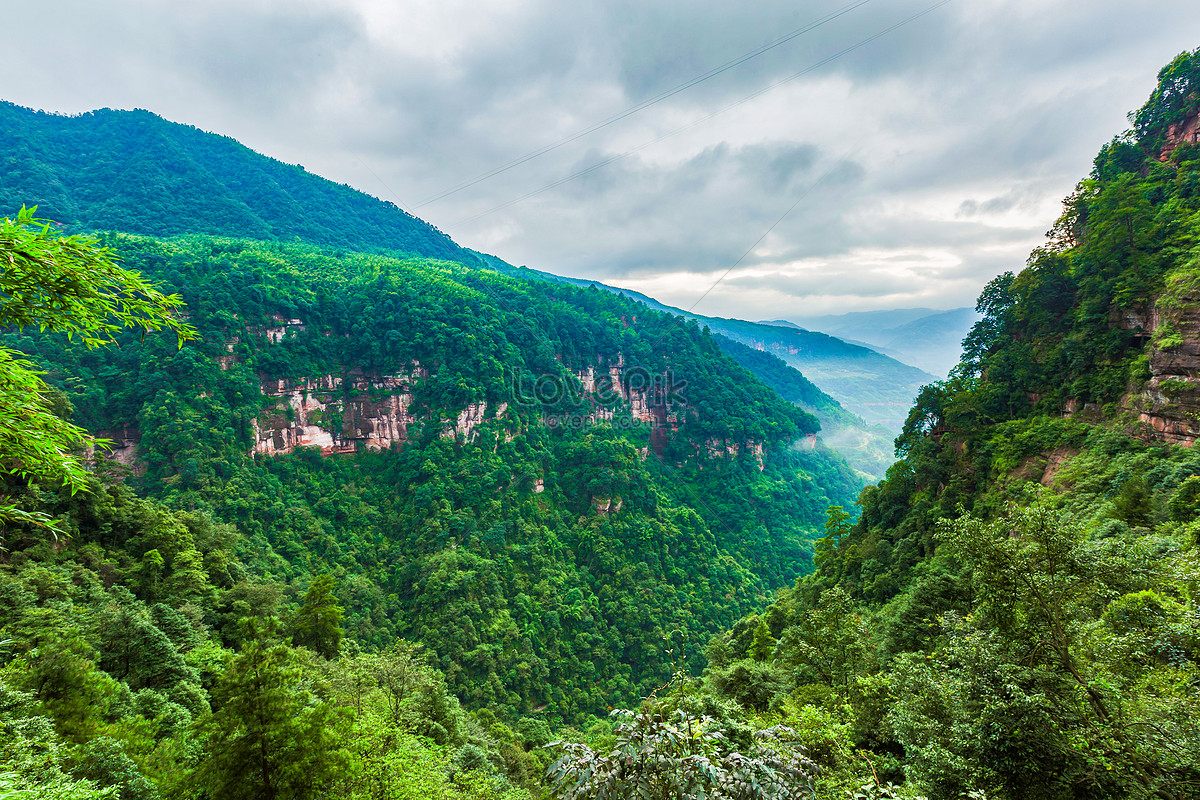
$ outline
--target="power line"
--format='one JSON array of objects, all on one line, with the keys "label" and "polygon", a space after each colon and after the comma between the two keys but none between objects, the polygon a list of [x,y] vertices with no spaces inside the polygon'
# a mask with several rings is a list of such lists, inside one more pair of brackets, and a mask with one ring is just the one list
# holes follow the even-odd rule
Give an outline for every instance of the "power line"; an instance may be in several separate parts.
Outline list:
[{"label": "power line", "polygon": [[790,207],[750,246],[692,305],[686,309],[688,313],[692,312],[699,304],[706,297],[748,256],[752,253],[765,238],[794,211],[797,206],[819,185],[825,181],[838,167],[845,163],[845,158],[833,163],[830,168],[804,190]]},{"label": "power line", "polygon": [[641,111],[725,72],[817,28],[866,4],[872,0],[858,0],[798,29],[793,31],[754,50],[620,112],[566,137],[481,174],[470,180],[428,198],[411,207],[416,210],[530,161]]},{"label": "power line", "polygon": [[640,151],[708,121],[725,112],[742,105],[785,84],[810,73],[907,25],[947,4],[953,0],[941,1],[811,65],[689,123],[615,156],[610,157],[535,190],[453,223],[446,227],[451,229],[464,225],[519,203],[621,160]]}]

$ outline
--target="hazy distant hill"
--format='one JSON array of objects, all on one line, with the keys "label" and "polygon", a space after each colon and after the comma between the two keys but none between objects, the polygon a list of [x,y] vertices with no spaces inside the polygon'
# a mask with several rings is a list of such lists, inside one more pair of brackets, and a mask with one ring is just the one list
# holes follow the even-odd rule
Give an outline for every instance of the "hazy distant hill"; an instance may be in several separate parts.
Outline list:
[{"label": "hazy distant hill", "polygon": [[640,293],[583,279],[565,278],[525,267],[513,267],[492,256],[478,254],[496,269],[532,279],[562,282],[583,286],[592,285],[639,300],[653,309],[692,318],[707,326],[713,331],[751,348],[773,354],[805,377],[870,426],[881,425],[893,432],[898,432],[920,387],[936,380],[936,376],[863,345],[849,342],[828,333],[805,329],[788,322],[768,323],[703,316],[665,305]]},{"label": "hazy distant hill", "polygon": [[469,262],[474,257],[434,227],[387,202],[252,151],[233,139],[162,119],[147,111],[99,110],[75,116],[47,114],[0,101],[0,138],[3,142],[0,171],[0,213],[12,214],[22,204],[39,206],[39,214],[72,229],[117,230],[159,236],[201,234],[308,243],[364,251],[394,251]]},{"label": "hazy distant hill", "polygon": [[872,478],[881,478],[895,460],[892,433],[880,425],[869,425],[860,418],[848,411],[804,376],[801,372],[771,353],[755,349],[717,333],[718,344],[723,352],[752,373],[762,382],[776,391],[783,399],[796,404],[818,418],[822,427],[820,438],[844,457],[849,464]]},{"label": "hazy distant hill", "polygon": [[945,311],[922,308],[861,312],[815,317],[798,318],[792,321],[774,321],[767,324],[790,325],[825,332],[846,340],[856,341],[943,378],[959,360],[962,340],[979,317],[973,308],[964,307]]}]

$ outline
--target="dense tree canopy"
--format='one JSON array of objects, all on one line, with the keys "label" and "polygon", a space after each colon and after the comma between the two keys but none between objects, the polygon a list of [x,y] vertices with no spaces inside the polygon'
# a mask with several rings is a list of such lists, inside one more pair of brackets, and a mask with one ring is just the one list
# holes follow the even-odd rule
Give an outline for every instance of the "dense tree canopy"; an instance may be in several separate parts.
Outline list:
[{"label": "dense tree canopy", "polygon": [[[167,328],[175,332],[178,344],[192,337],[192,329],[175,316],[182,302],[177,296],[164,294],[136,272],[116,265],[112,254],[93,238],[81,236],[61,237],[47,223],[34,217],[35,210],[22,207],[14,219],[0,219],[0,328],[36,327],[40,331],[59,331],[91,348],[110,342],[116,333],[130,327],[145,332]],[[64,419],[54,401],[62,396],[45,385],[33,364],[11,349],[0,347],[0,471],[24,477],[58,479],[76,491],[87,482],[78,452],[86,440],[85,432]],[[44,515],[10,504],[0,494],[0,524],[9,519],[51,524]]]}]

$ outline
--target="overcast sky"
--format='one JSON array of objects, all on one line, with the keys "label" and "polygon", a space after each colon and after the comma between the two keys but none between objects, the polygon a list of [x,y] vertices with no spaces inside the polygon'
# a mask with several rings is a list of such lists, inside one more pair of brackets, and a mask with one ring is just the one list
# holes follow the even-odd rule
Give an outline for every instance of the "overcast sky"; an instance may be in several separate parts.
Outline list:
[{"label": "overcast sky", "polygon": [[[462,244],[520,265],[629,287],[682,307],[703,313],[761,320],[884,308],[969,306],[990,277],[1018,267],[1058,214],[1060,201],[1087,172],[1098,147],[1128,126],[1124,114],[1145,102],[1159,69],[1179,52],[1200,47],[1200,2],[1160,0],[1153,6],[1108,0],[954,0],[890,31],[937,0],[764,0],[760,2],[364,0],[42,0],[5,9],[0,98],[35,108],[72,114],[97,108],[141,108],[235,138],[258,151],[394,202],[443,229]],[[555,144],[763,46],[815,24],[810,31],[659,103],[438,201],[424,201],[541,148]]]}]

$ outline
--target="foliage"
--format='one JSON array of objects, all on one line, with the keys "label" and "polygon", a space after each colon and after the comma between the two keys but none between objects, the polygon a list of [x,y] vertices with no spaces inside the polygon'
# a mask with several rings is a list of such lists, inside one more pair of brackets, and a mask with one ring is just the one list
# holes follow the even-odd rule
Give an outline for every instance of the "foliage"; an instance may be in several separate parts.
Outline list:
[{"label": "foliage", "polygon": [[298,686],[298,671],[293,664],[292,650],[253,633],[212,692],[218,710],[204,720],[203,730],[207,737],[207,756],[201,763],[198,775],[210,796],[217,800],[244,798],[302,798],[327,796],[330,787],[345,766],[346,754],[337,747],[338,718],[330,704],[321,702]]},{"label": "foliage", "polygon": [[1156,145],[1169,124],[1200,109],[1200,49],[1182,53],[1158,73],[1158,84],[1145,105],[1130,115],[1138,141],[1144,144]]},{"label": "foliage", "polygon": [[709,717],[696,718],[680,710],[670,721],[656,714],[652,704],[638,712],[618,710],[611,713],[621,721],[616,728],[617,744],[610,753],[602,753],[581,742],[560,742],[553,744],[564,753],[549,770],[553,797],[571,800],[586,798],[649,798],[653,800],[674,800],[678,798],[712,798],[716,800],[750,800],[754,798],[798,798],[814,796],[809,775],[813,766],[792,739],[792,732],[784,727],[757,731],[752,750],[746,755],[730,749],[723,734]]},{"label": "foliage", "polygon": [[[167,328],[175,332],[179,344],[193,335],[189,327],[174,317],[181,303],[179,297],[165,295],[135,272],[114,264],[113,254],[88,237],[57,235],[47,222],[34,218],[35,208],[21,208],[15,219],[0,219],[0,328],[36,327],[77,336],[88,349],[111,341],[115,332],[134,327],[146,332]],[[26,478],[60,479],[75,491],[85,485],[84,468],[71,449],[85,442],[85,431],[62,419],[50,400],[50,391],[32,364],[10,349],[0,347],[0,470]],[[0,521],[13,520],[51,525],[49,518],[0,501]]]}]

